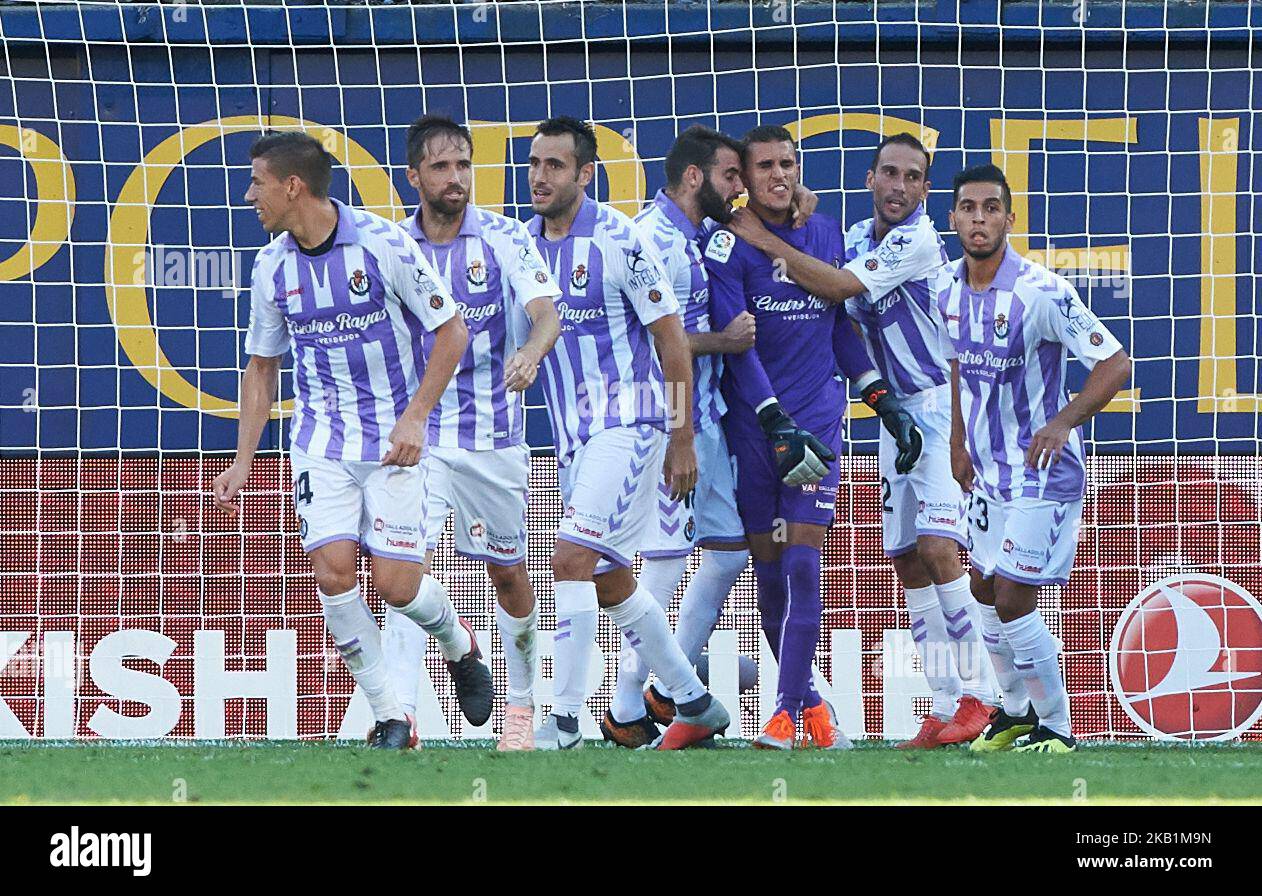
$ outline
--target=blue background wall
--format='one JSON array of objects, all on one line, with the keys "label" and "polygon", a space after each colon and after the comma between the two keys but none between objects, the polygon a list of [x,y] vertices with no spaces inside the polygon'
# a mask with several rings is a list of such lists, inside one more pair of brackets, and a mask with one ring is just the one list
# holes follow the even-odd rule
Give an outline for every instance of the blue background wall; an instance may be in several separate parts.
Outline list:
[{"label": "blue background wall", "polygon": [[[1259,368],[1262,310],[1258,289],[1257,117],[1262,87],[1250,72],[1248,4],[1213,5],[1164,35],[1157,12],[1130,4],[1125,38],[1119,5],[1092,4],[1092,29],[1077,29],[1069,6],[1038,12],[1031,3],[1009,6],[1001,28],[993,4],[963,3],[907,23],[915,8],[795,4],[796,30],[776,21],[774,8],[674,6],[668,20],[661,4],[494,9],[486,22],[471,9],[191,10],[185,22],[152,8],[1,11],[6,71],[0,79],[0,124],[32,129],[55,141],[72,167],[78,198],[69,242],[31,275],[0,284],[0,450],[228,450],[235,444],[235,422],[181,406],[158,394],[121,353],[103,285],[109,216],[123,184],[150,149],[184,127],[229,116],[279,114],[314,120],[346,133],[386,167],[405,203],[415,199],[402,172],[403,130],[424,109],[480,120],[530,122],[556,112],[588,117],[629,136],[645,166],[647,199],[662,181],[660,160],[678,130],[699,120],[738,135],[757,122],[786,123],[826,113],[879,112],[923,123],[940,131],[929,212],[945,232],[950,179],[962,166],[991,159],[995,120],[1134,118],[1136,143],[1035,143],[1030,161],[1031,246],[1127,245],[1133,277],[1128,290],[1081,287],[1084,297],[1137,360],[1134,385],[1143,396],[1142,412],[1103,414],[1094,425],[1095,450],[1128,453],[1258,451],[1260,426],[1253,402],[1240,412],[1198,410],[1203,278],[1200,121],[1237,118],[1235,380],[1238,393],[1262,394]],[[204,392],[233,400],[248,309],[248,270],[265,236],[244,203],[250,135],[238,132],[189,152],[157,197],[151,239],[169,246],[241,249],[242,288],[234,295],[167,287],[149,292],[161,346],[176,367]],[[804,143],[805,181],[823,196],[823,211],[850,222],[871,214],[862,179],[876,135],[847,130],[814,136]],[[0,259],[23,250],[36,214],[34,175],[15,148],[0,148]],[[521,165],[507,179],[506,210],[527,216]],[[529,421],[532,445],[551,444],[547,419],[536,410]],[[873,421],[858,420],[851,431],[861,450],[873,448]],[[359,201],[343,171],[333,193]],[[272,425],[264,444],[279,447],[283,427]],[[510,158],[523,159],[527,139],[514,140]]]}]

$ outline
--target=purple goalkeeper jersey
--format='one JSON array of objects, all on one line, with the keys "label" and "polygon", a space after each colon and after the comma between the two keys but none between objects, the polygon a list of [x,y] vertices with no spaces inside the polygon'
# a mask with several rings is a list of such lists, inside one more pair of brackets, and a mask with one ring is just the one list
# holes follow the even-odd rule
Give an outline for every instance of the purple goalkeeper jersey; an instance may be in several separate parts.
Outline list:
[{"label": "purple goalkeeper jersey", "polygon": [[1033,436],[1070,402],[1065,378],[1069,351],[1089,368],[1122,350],[1119,342],[1084,304],[1069,281],[1033,261],[1024,259],[1009,246],[989,288],[979,295],[969,287],[964,260],[942,268],[933,286],[949,339],[943,353],[959,362],[961,406],[966,438],[979,484],[994,501],[1027,497],[1069,502],[1084,495],[1085,471],[1081,427],[1074,427],[1059,461],[1040,471],[1025,465],[1025,455]]},{"label": "purple goalkeeper jersey", "polygon": [[315,257],[302,252],[289,232],[279,235],[257,255],[252,274],[250,318],[245,347],[248,354],[274,358],[292,349],[294,361],[295,407],[290,446],[310,455],[345,461],[379,461],[387,454],[389,434],[415,394],[425,373],[422,335],[442,325],[456,313],[454,302],[415,242],[400,225],[368,212],[352,209],[334,200],[338,221],[332,249]]},{"label": "purple goalkeeper jersey", "polygon": [[[721,228],[710,236],[704,253],[710,277],[713,328],[720,330],[745,309],[756,317],[757,346],[742,354],[726,356],[722,387],[730,409],[751,416],[765,399],[774,396],[799,425],[817,434],[832,431],[846,410],[846,386],[834,377],[840,359],[834,355],[834,329],[840,306],[818,298],[784,276],[779,276],[771,258]],[[816,213],[800,228],[767,224],[768,229],[794,248],[839,267],[844,248],[838,222]],[[851,341],[850,351],[860,360],[855,366],[870,369],[862,344],[851,329],[848,337],[838,328],[838,334]]]},{"label": "purple goalkeeper jersey", "polygon": [[[657,252],[664,271],[681,306],[685,331],[689,333],[711,333],[709,281],[699,248],[709,232],[694,225],[672,199],[659,190],[651,204],[636,217],[635,221],[646,244]],[[693,398],[693,428],[698,431],[719,421],[727,409],[718,386],[722,367],[720,355],[698,355],[693,358],[694,387]],[[714,224],[707,219],[703,224]]]},{"label": "purple goalkeeper jersey", "polygon": [[643,244],[633,221],[613,208],[586,197],[565,238],[553,241],[543,237],[544,218],[536,216],[526,225],[562,293],[556,305],[562,331],[553,351],[545,359],[540,372],[557,446],[558,463],[568,465],[577,449],[601,430],[645,424],[665,431],[668,411],[664,378],[648,326],[657,320],[680,311],[675,296],[654,255]]},{"label": "purple goalkeeper jersey", "polygon": [[944,246],[922,204],[878,243],[874,239],[874,219],[869,219],[851,227],[845,237],[845,265],[867,288],[867,292],[846,301],[847,312],[859,323],[878,370],[900,396],[907,397],[948,382],[949,370],[943,360],[942,343],[945,338],[941,318],[931,293],[931,281],[947,259]]},{"label": "purple goalkeeper jersey", "polygon": [[[504,381],[505,357],[524,341],[530,326],[524,307],[535,298],[553,298],[560,294],[523,223],[469,204],[456,238],[448,244],[434,244],[425,236],[420,220],[420,210],[406,221],[408,229],[449,290],[468,328],[469,344],[453,376],[430,417],[428,443],[432,446],[485,450],[518,445],[524,441],[524,410],[521,393],[507,391]],[[432,334],[422,339],[426,358],[432,349]]]}]

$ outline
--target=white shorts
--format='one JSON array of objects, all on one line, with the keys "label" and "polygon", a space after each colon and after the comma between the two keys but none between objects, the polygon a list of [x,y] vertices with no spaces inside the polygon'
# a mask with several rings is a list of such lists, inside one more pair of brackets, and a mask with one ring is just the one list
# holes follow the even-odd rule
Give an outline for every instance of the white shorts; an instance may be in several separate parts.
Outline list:
[{"label": "white shorts", "polygon": [[1079,535],[1083,503],[1081,499],[1067,503],[1044,499],[1019,497],[1007,502],[993,500],[980,490],[974,490],[970,512],[970,550],[972,566],[988,579],[997,573],[1010,580],[1030,585],[1066,584],[1073,566]]},{"label": "white shorts", "polygon": [[300,534],[304,550],[308,553],[323,545],[340,540],[356,541],[367,551],[377,556],[415,562],[423,562],[425,551],[426,460],[412,467],[384,466],[374,461],[336,461],[291,450],[295,510],[300,522]]},{"label": "white shorts", "polygon": [[900,475],[895,469],[897,450],[893,437],[881,425],[879,436],[879,464],[881,476],[881,497],[883,546],[886,556],[895,557],[913,551],[919,535],[934,535],[953,539],[963,546],[967,546],[968,534],[967,501],[952,473],[949,447],[951,414],[949,385],[921,392],[903,401],[903,406],[911,415],[922,433],[923,445],[920,457],[910,473]]},{"label": "white shorts", "polygon": [[428,457],[427,550],[433,550],[437,547],[449,514],[454,512],[454,547],[459,554],[499,565],[511,565],[524,561],[527,555],[527,490],[530,467],[530,450],[525,444],[495,450],[473,450],[455,447],[432,447]]},{"label": "white shorts", "polygon": [[743,525],[737,510],[733,466],[722,427],[713,422],[695,435],[695,444],[698,466],[698,480],[690,501],[671,501],[669,487],[659,476],[656,501],[657,522],[640,552],[645,559],[688,556],[696,544],[704,547],[717,543],[740,543],[745,541]]},{"label": "white shorts", "polygon": [[597,572],[609,571],[610,564],[629,567],[636,552],[642,548],[657,521],[655,497],[665,455],[666,435],[648,424],[629,427],[617,427],[600,431],[579,447],[570,463],[558,469],[558,481],[564,507],[557,538],[593,549],[609,562],[598,565]]}]

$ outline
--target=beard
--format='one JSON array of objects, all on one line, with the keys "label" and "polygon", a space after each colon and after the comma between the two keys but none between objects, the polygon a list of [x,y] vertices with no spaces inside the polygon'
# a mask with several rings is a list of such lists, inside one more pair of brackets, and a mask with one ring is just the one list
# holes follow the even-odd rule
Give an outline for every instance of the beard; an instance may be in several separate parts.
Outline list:
[{"label": "beard", "polygon": [[466,192],[457,200],[450,200],[441,194],[426,204],[438,214],[449,218],[457,216],[464,211],[468,202],[468,193]]},{"label": "beard", "polygon": [[732,219],[730,205],[711,184],[707,178],[702,184],[697,195],[698,207],[704,216],[712,219],[720,224],[728,224]]},{"label": "beard", "polygon": [[972,249],[966,245],[961,241],[964,252],[971,258],[978,261],[983,261],[992,257],[1003,248],[1005,241],[1005,235],[1001,234],[994,242],[979,249]]}]

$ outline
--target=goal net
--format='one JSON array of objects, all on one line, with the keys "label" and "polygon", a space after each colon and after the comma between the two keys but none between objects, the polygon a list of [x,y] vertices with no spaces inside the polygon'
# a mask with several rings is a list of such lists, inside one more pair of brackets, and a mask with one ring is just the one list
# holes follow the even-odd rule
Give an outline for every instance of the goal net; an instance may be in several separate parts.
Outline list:
[{"label": "goal net", "polygon": [[[527,218],[524,155],[535,122],[561,112],[593,120],[600,138],[596,196],[633,215],[663,183],[662,159],[677,132],[699,122],[738,136],[757,123],[785,124],[800,141],[804,182],[821,196],[821,210],[849,224],[872,214],[863,176],[880,135],[909,130],[933,149],[929,214],[945,234],[951,176],[965,165],[995,160],[1014,186],[1015,248],[1064,274],[1135,359],[1133,382],[1088,426],[1088,491],[1075,572],[1067,587],[1042,589],[1038,605],[1063,644],[1075,734],[1092,739],[1262,737],[1262,520],[1258,269],[1256,17],[1247,2],[701,2],[400,4],[6,3],[0,18],[0,737],[362,737],[368,715],[325,634],[310,569],[300,549],[285,455],[291,379],[282,380],[282,410],[267,428],[239,522],[215,511],[207,487],[232,455],[251,262],[266,238],[244,200],[250,140],[265,127],[305,127],[338,158],[333,195],[397,219],[412,211],[417,197],[405,179],[405,127],[424,111],[445,111],[473,128],[476,203]],[[929,707],[899,586],[882,552],[875,421],[852,406],[835,524],[826,543],[820,681],[852,736],[903,737]],[[751,572],[733,591],[710,647],[710,681],[752,737],[774,698],[774,667],[760,633]],[[542,613],[537,703],[548,705],[554,603],[548,561],[560,513],[550,429],[537,387],[529,392],[528,438],[532,447],[529,568]],[[505,669],[484,568],[453,553],[448,530],[435,560],[459,611],[483,634],[502,700]],[[489,737],[503,718],[474,731],[461,719],[440,657],[431,643],[421,693],[422,737]],[[609,703],[619,645],[617,630],[602,618],[585,732]],[[742,692],[737,655],[760,660],[761,678]],[[1086,371],[1071,364],[1071,388],[1080,387]],[[371,608],[383,609],[362,568]]]}]

